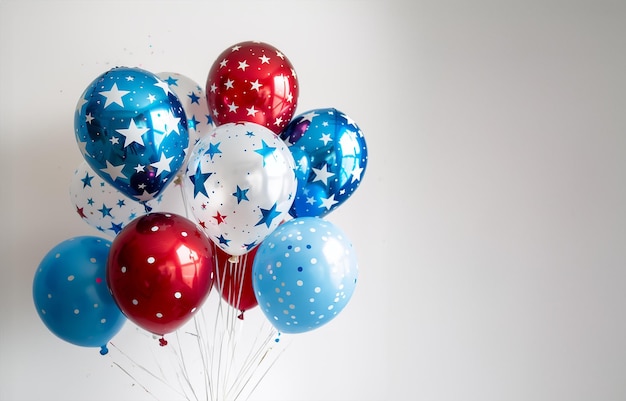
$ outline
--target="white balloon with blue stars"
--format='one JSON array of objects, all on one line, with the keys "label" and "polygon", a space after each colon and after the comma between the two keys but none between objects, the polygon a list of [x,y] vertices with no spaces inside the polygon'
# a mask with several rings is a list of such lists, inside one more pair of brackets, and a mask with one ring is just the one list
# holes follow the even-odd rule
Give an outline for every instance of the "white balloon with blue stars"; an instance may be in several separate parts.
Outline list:
[{"label": "white balloon with blue stars", "polygon": [[358,262],[352,243],[343,231],[333,223],[317,217],[300,217],[288,221],[279,226],[274,232],[259,245],[252,267],[253,287],[259,306],[267,318],[279,331],[287,333],[298,333],[310,331],[325,325],[332,320],[346,307],[354,292],[358,276]]},{"label": "white balloon with blue stars", "polygon": [[[88,224],[109,237],[114,238],[130,221],[146,213],[145,205],[130,199],[105,181],[93,171],[86,161],[82,161],[76,169],[72,177],[69,189],[72,206],[80,218]],[[146,203],[151,208],[158,203],[158,199]]]},{"label": "white balloon with blue stars", "polygon": [[185,156],[185,150],[189,145],[186,116],[181,103],[167,83],[154,74],[143,69],[128,67],[116,67],[97,77],[85,90],[77,103],[74,122],[76,140],[84,158],[98,175],[125,195],[139,202],[146,202],[159,196],[181,169]]},{"label": "white balloon with blue stars", "polygon": [[294,160],[286,144],[265,126],[249,122],[219,124],[210,134],[199,141],[192,151],[183,180],[185,200],[197,222],[216,245],[229,255],[235,256],[244,255],[257,245],[287,217],[297,188]]}]

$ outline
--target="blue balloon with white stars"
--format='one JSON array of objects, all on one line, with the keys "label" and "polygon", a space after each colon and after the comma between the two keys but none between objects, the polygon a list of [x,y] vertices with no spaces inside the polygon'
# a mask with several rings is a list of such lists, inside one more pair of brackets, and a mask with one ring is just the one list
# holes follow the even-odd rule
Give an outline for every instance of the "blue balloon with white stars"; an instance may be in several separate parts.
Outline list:
[{"label": "blue balloon with white stars", "polygon": [[294,217],[314,216],[323,217],[344,203],[359,186],[366,169],[368,158],[366,142],[361,130],[355,122],[344,113],[334,108],[322,108],[308,111],[295,117],[281,133],[280,137],[288,144],[297,166],[298,187],[296,196],[289,213]]},{"label": "blue balloon with white stars", "polygon": [[259,245],[252,265],[253,287],[260,309],[277,330],[287,333],[300,333],[313,330],[326,324],[336,317],[346,306],[354,293],[358,276],[358,262],[352,243],[343,231],[333,223],[317,217],[300,217],[287,221],[281,225]]},{"label": "blue balloon with white stars", "polygon": [[119,332],[127,319],[120,310],[110,292],[106,282],[106,265],[112,241],[93,236],[80,236],[67,239],[52,247],[41,261],[33,279],[32,293],[35,306],[39,316],[48,329],[59,338],[74,345],[89,347],[100,347],[101,354],[108,353],[107,342]]},{"label": "blue balloon with white stars", "polygon": [[133,200],[144,203],[158,197],[179,172],[185,160],[185,151],[190,146],[186,115],[180,100],[167,83],[151,72],[139,68],[125,67],[116,67],[97,77],[86,89],[77,103],[74,122],[76,139],[84,158],[94,171],[108,183]]}]

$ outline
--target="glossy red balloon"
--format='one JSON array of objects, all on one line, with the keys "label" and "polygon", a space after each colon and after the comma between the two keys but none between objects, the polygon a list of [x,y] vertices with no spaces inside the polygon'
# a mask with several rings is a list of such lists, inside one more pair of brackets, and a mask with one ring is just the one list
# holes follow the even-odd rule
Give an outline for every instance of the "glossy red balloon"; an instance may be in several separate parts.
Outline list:
[{"label": "glossy red balloon", "polygon": [[258,247],[254,248],[245,254],[232,259],[230,255],[225,252],[219,247],[215,246],[216,262],[217,260],[215,283],[223,299],[235,308],[242,312],[239,318],[243,318],[243,312],[254,308],[258,303],[252,285],[252,266]]},{"label": "glossy red balloon", "polygon": [[285,55],[272,45],[260,42],[247,41],[238,43],[222,52],[214,62],[207,77],[206,88],[207,101],[211,116],[217,126],[226,123],[251,122],[265,126],[277,134],[290,122],[297,106],[299,87],[296,73],[291,63]]},{"label": "glossy red balloon", "polygon": [[158,212],[146,214],[133,220],[122,229],[112,243],[107,263],[106,280],[113,297],[121,310],[129,319],[139,326],[155,334],[161,335],[174,331],[185,323],[195,314],[207,297],[212,287],[214,278],[214,259],[212,242],[193,222],[184,217],[175,214]]}]

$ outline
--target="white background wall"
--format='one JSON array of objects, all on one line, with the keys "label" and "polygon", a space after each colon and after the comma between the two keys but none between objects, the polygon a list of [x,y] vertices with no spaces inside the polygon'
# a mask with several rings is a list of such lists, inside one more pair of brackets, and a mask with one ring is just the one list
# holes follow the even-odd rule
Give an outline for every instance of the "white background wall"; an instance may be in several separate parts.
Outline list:
[{"label": "white background wall", "polygon": [[[73,113],[77,98],[94,77],[117,65],[138,66],[154,72],[175,71],[204,84],[209,67],[220,52],[238,41],[260,40],[280,48],[295,66],[301,87],[298,111],[334,106],[353,117],[368,140],[369,164],[362,185],[351,199],[327,217],[349,234],[359,255],[360,275],[356,292],[347,308],[328,326],[296,336],[251,397],[258,400],[626,400],[626,3],[619,1],[129,1],[0,1],[0,170],[2,174],[0,220],[2,230],[0,284],[0,400],[151,400],[164,396],[145,392],[113,364],[120,356],[114,350],[102,358],[95,349],[72,346],[54,337],[37,317],[30,293],[34,272],[44,254],[57,243],[74,236],[99,234],[77,216],[67,195],[70,178],[82,159],[73,135]],[[128,322],[116,341],[121,347],[136,348],[136,329]]]}]

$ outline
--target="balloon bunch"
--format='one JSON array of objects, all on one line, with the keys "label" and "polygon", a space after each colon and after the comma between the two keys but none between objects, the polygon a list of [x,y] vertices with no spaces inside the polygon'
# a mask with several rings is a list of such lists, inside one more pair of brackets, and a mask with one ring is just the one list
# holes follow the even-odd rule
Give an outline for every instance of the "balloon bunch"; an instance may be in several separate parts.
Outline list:
[{"label": "balloon bunch", "polygon": [[[357,282],[358,263],[351,241],[341,229],[324,218],[348,199],[360,185],[367,165],[367,146],[361,130],[351,118],[335,108],[317,108],[295,116],[300,88],[294,66],[280,50],[264,42],[246,41],[225,49],[212,63],[204,88],[184,75],[172,72],[154,73],[138,68],[116,67],[96,77],[79,97],[74,116],[75,138],[84,160],[77,168],[70,184],[70,199],[80,218],[110,238],[80,237],[61,242],[44,257],[34,277],[33,298],[41,319],[53,333],[72,344],[99,347],[104,355],[108,341],[119,331],[126,318],[159,338],[161,345],[167,344],[164,335],[175,331],[197,315],[214,287],[242,321],[244,312],[259,305],[264,316],[277,332],[300,333],[320,327],[338,315],[350,300]],[[174,181],[178,184],[185,215],[159,210],[161,197]]]}]

